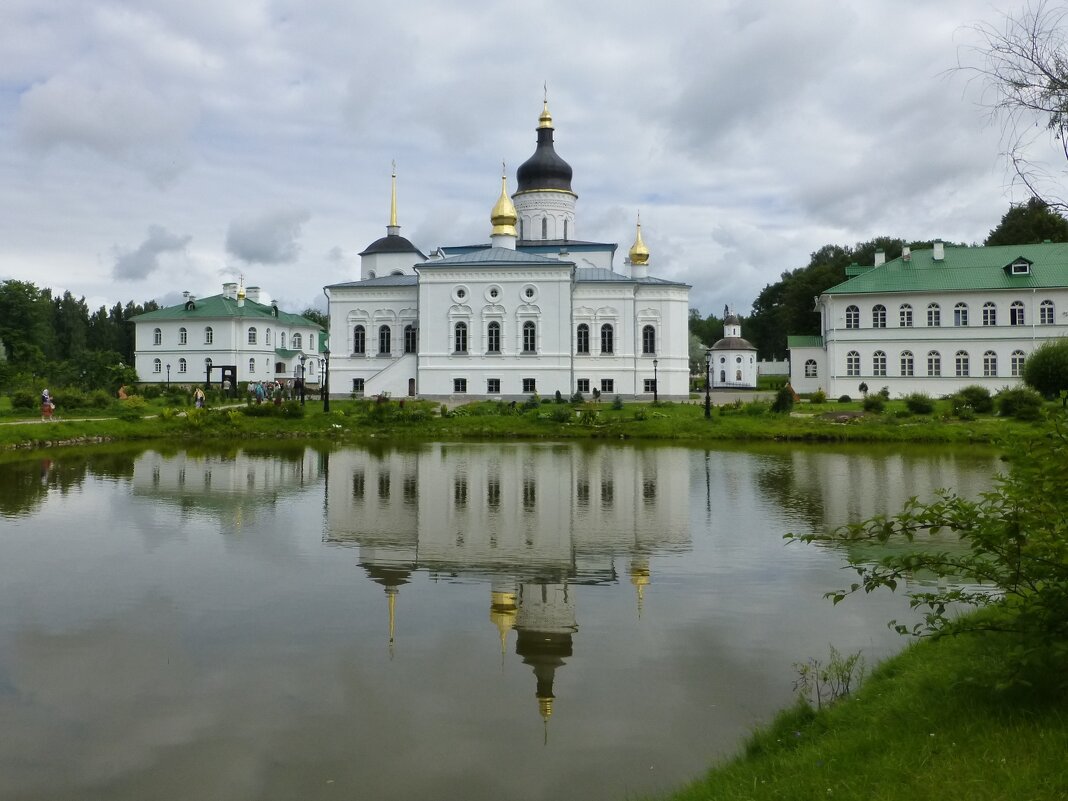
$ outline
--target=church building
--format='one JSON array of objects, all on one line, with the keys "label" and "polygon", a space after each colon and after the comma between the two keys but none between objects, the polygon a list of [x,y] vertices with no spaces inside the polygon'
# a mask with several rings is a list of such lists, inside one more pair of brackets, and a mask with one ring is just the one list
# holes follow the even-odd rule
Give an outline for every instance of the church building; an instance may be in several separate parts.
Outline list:
[{"label": "church building", "polygon": [[394,172],[388,232],[361,252],[360,279],[325,287],[329,300],[331,357],[330,382],[332,394],[415,396],[444,399],[517,398],[554,393],[652,398],[656,389],[661,399],[688,398],[688,285],[650,275],[650,255],[637,224],[634,242],[618,273],[613,264],[617,245],[578,239],[577,195],[572,188],[572,169],[555,151],[553,121],[546,101],[538,121],[536,151],[516,172],[517,190],[509,196],[506,174],[501,176],[501,192],[490,214],[489,243],[439,247],[427,255],[399,233]]}]

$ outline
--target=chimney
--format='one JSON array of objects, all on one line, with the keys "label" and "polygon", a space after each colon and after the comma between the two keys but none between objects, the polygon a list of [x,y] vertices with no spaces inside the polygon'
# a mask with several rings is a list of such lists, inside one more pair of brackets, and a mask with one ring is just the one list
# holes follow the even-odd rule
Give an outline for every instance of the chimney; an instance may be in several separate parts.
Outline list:
[{"label": "chimney", "polygon": [[904,246],[902,249],[902,255],[901,257],[904,262],[911,262],[911,248],[908,246]]},{"label": "chimney", "polygon": [[235,282],[228,282],[223,284],[223,297],[230,299],[236,299],[237,295],[237,288],[238,284]]},{"label": "chimney", "polygon": [[944,243],[940,240],[936,240],[933,244],[933,259],[936,261],[943,261],[945,257]]},{"label": "chimney", "polygon": [[271,306],[273,311],[273,315],[277,318],[279,315],[279,311],[278,304],[276,300],[271,300]]},{"label": "chimney", "polygon": [[880,249],[875,252],[874,261],[875,268],[884,264],[886,260],[885,251]]},{"label": "chimney", "polygon": [[259,286],[251,286],[246,288],[246,298],[250,301],[259,303],[261,294]]}]

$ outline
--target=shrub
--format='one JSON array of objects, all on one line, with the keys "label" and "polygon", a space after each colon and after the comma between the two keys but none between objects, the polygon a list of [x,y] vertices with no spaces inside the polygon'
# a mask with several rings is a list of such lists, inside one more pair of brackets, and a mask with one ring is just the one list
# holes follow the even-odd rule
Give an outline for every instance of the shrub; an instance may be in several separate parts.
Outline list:
[{"label": "shrub", "polygon": [[1036,420],[1040,418],[1042,413],[1043,399],[1036,391],[1023,387],[1005,389],[998,393],[995,399],[999,415],[1003,417],[1010,417],[1022,420]]},{"label": "shrub", "polygon": [[954,397],[955,399],[959,398],[961,402],[970,406],[977,413],[984,414],[993,412],[993,400],[990,392],[984,387],[976,385],[971,385],[963,388],[956,393]]},{"label": "shrub", "polygon": [[41,403],[39,394],[26,390],[17,390],[11,394],[12,408],[19,410],[35,410]]},{"label": "shrub", "polygon": [[539,396],[535,393],[528,398],[523,404],[523,408],[528,410],[531,409],[537,409],[540,404]]},{"label": "shrub", "polygon": [[890,400],[890,391],[888,386],[885,386],[880,389],[878,394],[885,400]]},{"label": "shrub", "polygon": [[139,420],[145,415],[147,408],[147,403],[143,397],[136,395],[132,395],[120,402],[119,418],[130,421]]},{"label": "shrub", "polygon": [[141,389],[140,394],[144,398],[149,400],[159,398],[163,393],[163,389],[161,386],[154,384],[146,384],[139,389]]},{"label": "shrub", "polygon": [[874,393],[865,397],[863,401],[863,409],[868,412],[877,413],[882,413],[885,408],[886,400],[880,393]]},{"label": "shrub", "polygon": [[613,397],[612,408],[615,410],[621,410],[625,407],[621,396],[617,395]]},{"label": "shrub", "polygon": [[810,394],[810,402],[816,404],[821,404],[826,402],[827,398],[826,393],[822,390],[818,390]]},{"label": "shrub", "polygon": [[551,413],[551,419],[558,423],[565,423],[570,422],[573,414],[572,409],[565,407],[559,407],[553,409]]},{"label": "shrub", "polygon": [[94,390],[87,395],[87,405],[92,408],[99,409],[104,409],[109,407],[112,401],[111,397],[105,390]]},{"label": "shrub", "polygon": [[634,417],[635,421],[645,421],[648,416],[647,408],[639,406],[635,411]]},{"label": "shrub", "polygon": [[847,394],[843,394],[837,398],[839,403],[848,403],[852,402],[852,398]]},{"label": "shrub", "polygon": [[766,414],[770,410],[770,405],[760,401],[753,401],[748,403],[744,404],[743,409],[745,415],[754,417]]},{"label": "shrub", "polygon": [[792,410],[794,403],[794,393],[789,385],[784,385],[777,393],[771,408],[773,412],[786,414]]},{"label": "shrub", "polygon": [[571,404],[581,404],[585,402],[584,397],[581,392],[576,391],[571,398]]},{"label": "shrub", "polygon": [[907,409],[914,414],[930,414],[934,411],[935,403],[933,399],[924,393],[912,393],[904,397],[904,401]]},{"label": "shrub", "polygon": [[554,402],[558,404],[563,404],[564,400],[560,391],[561,390],[556,390],[554,396]]},{"label": "shrub", "polygon": [[967,421],[974,420],[976,416],[975,410],[967,403],[962,402],[960,403],[954,403],[953,409],[953,413],[961,420]]},{"label": "shrub", "polygon": [[305,407],[295,400],[285,401],[281,406],[276,407],[269,404],[264,404],[264,406],[269,406],[270,408],[279,409],[282,417],[290,419],[300,419],[304,417],[306,412]]},{"label": "shrub", "polygon": [[66,409],[82,409],[88,406],[87,396],[80,390],[72,388],[62,390],[61,397],[57,396],[57,409],[62,401],[62,407]]}]

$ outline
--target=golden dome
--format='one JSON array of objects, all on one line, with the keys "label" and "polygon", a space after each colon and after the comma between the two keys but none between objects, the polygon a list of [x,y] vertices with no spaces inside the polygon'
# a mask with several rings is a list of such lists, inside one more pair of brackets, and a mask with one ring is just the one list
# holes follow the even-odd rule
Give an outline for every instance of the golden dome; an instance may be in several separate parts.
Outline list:
[{"label": "golden dome", "polygon": [[517,606],[516,593],[510,592],[492,591],[491,596],[491,604],[490,619],[498,629],[500,635],[502,654],[505,650],[508,632],[514,627],[514,623],[517,616]]},{"label": "golden dome", "polygon": [[547,99],[543,100],[543,108],[541,113],[539,116],[539,121],[538,128],[551,128],[553,127],[551,114],[548,108]]},{"label": "golden dome", "polygon": [[647,265],[650,254],[642,239],[641,230],[640,215],[638,216],[636,239],[629,251],[628,256],[631,263],[639,265]]},{"label": "golden dome", "polygon": [[515,207],[507,192],[506,175],[502,174],[502,189],[501,194],[491,212],[491,222],[493,226],[491,236],[502,235],[516,237],[517,233],[515,227],[518,217]]}]

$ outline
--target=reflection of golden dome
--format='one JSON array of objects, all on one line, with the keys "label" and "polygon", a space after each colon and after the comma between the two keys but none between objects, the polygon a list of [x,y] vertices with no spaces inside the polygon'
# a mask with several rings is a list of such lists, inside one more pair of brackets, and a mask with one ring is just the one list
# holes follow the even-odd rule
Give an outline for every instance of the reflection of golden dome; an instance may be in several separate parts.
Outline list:
[{"label": "reflection of golden dome", "polygon": [[644,594],[644,589],[650,582],[650,571],[647,560],[643,557],[641,558],[636,558],[632,561],[630,569],[630,582],[636,589],[637,593],[638,615],[640,619],[643,606]]},{"label": "reflection of golden dome", "polygon": [[506,175],[502,174],[502,189],[501,194],[491,212],[491,222],[493,226],[490,236],[502,235],[516,237],[517,235],[515,227],[518,217],[515,207],[507,192],[506,183]]},{"label": "reflection of golden dome", "polygon": [[498,629],[500,636],[502,654],[506,651],[507,633],[513,628],[517,613],[516,593],[512,592],[495,591],[491,592],[491,602],[490,619]]},{"label": "reflection of golden dome", "polygon": [[632,264],[641,265],[647,264],[650,256],[649,251],[642,240],[641,231],[640,215],[639,214],[637,225],[636,239],[629,252],[628,256]]}]

